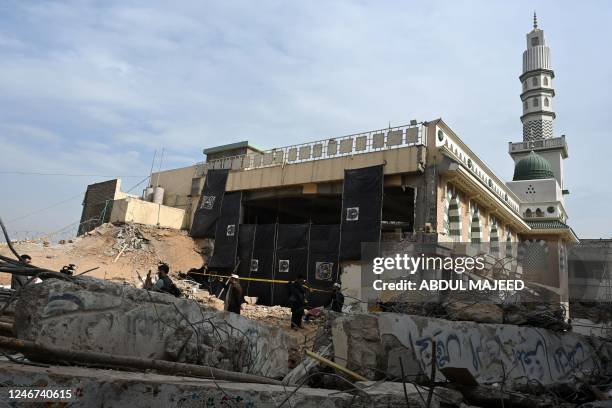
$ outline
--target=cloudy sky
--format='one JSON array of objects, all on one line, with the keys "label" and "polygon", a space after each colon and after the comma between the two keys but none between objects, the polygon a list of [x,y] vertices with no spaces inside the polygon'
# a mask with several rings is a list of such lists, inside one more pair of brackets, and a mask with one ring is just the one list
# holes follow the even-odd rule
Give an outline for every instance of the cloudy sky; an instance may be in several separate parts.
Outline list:
[{"label": "cloudy sky", "polygon": [[[121,175],[125,191],[148,174],[154,150],[166,147],[165,168],[185,166],[203,159],[202,148],[246,139],[261,147],[275,147],[406,123],[411,119],[430,120],[441,116],[502,178],[511,178],[512,161],[507,154],[507,142],[521,140],[520,70],[526,34],[531,28],[534,5],[552,51],[555,81],[556,132],[567,136],[571,158],[566,162],[570,222],[580,237],[612,237],[610,163],[612,118],[609,95],[612,72],[609,42],[612,37],[612,7],[608,2],[542,1],[493,2],[489,1],[217,1],[43,1],[5,0],[0,3],[0,215],[14,233],[66,231],[79,220],[85,185]],[[96,176],[45,176],[20,173],[46,173]]]}]

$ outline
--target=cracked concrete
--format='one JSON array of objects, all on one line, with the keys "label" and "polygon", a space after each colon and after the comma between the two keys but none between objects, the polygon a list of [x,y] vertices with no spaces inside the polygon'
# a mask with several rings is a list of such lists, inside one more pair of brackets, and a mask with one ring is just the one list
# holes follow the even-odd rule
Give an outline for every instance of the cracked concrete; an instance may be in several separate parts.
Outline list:
[{"label": "cracked concrete", "polygon": [[[8,386],[33,386],[72,390],[77,397],[68,404],[72,407],[122,407],[126,406],[141,407],[146,401],[146,406],[151,408],[228,407],[253,408],[276,408],[286,399],[284,407],[301,408],[357,408],[405,406],[405,400],[401,383],[387,385],[364,383],[361,387],[368,387],[366,391],[355,395],[336,390],[271,385],[238,383],[144,373],[130,372],[79,367],[52,366],[45,368],[15,364],[0,360],[0,382]],[[437,389],[430,408],[441,408],[441,401],[462,401],[461,395],[453,390]],[[407,387],[410,407],[425,408],[425,403],[418,393],[426,395],[429,390],[422,386],[418,392],[410,383]],[[37,407],[40,403],[26,403],[18,405]]]},{"label": "cracked concrete", "polygon": [[575,384],[580,376],[589,376],[594,372],[611,373],[612,347],[609,342],[603,342],[569,332],[556,332],[531,327],[497,324],[482,324],[464,321],[454,321],[392,313],[372,313],[368,314],[342,315],[331,323],[335,361],[371,379],[382,379],[382,373],[392,377],[401,377],[399,358],[404,363],[405,375],[426,377],[430,375],[432,360],[432,344],[436,343],[436,380],[445,380],[439,369],[446,367],[467,368],[479,384],[491,384],[505,382],[508,386],[519,388],[531,381],[545,385]]},{"label": "cracked concrete", "polygon": [[192,300],[176,298],[170,295],[152,292],[120,284],[87,277],[79,277],[73,282],[49,280],[40,284],[28,286],[21,295],[16,307],[15,331],[18,338],[34,341],[40,344],[82,351],[92,351],[209,365],[214,367],[280,378],[288,372],[287,361],[292,342],[281,329],[262,325],[239,315],[202,306]]}]

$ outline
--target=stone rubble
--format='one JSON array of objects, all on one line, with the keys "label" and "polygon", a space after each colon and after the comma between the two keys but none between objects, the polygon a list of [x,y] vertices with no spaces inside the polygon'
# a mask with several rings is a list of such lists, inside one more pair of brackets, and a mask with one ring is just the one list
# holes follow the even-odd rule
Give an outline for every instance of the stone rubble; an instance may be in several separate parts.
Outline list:
[{"label": "stone rubble", "polygon": [[[431,383],[430,375],[435,346],[436,373],[432,407],[469,408],[496,406],[503,400],[506,407],[575,407],[580,404],[555,399],[551,393],[563,390],[582,395],[582,403],[586,400],[583,384],[599,380],[602,385],[612,373],[612,345],[609,341],[568,332],[497,323],[507,318],[506,310],[497,305],[460,301],[423,305],[421,309],[452,311],[452,320],[387,312],[340,314],[326,310],[322,318],[325,323],[306,348],[367,378],[367,382],[355,382],[351,377],[300,353],[295,354],[296,342],[279,324],[288,322],[290,311],[286,308],[244,304],[243,316],[222,311],[224,303],[189,280],[175,280],[188,297],[184,299],[140,289],[131,286],[83,276],[70,281],[51,279],[25,289],[19,298],[15,310],[14,330],[17,338],[78,351],[91,351],[204,365],[283,380],[283,386],[223,383],[223,392],[211,380],[183,379],[177,377],[71,367],[55,370],[14,365],[0,361],[10,371],[0,378],[20,379],[22,384],[45,381],[49,384],[73,384],[111,405],[110,400],[126,403],[149,397],[147,389],[156,388],[162,396],[160,406],[199,406],[203,403],[221,404],[227,398],[260,406],[276,406],[288,396],[293,407],[406,406],[424,407]],[[457,373],[463,370],[473,383],[470,387],[458,380]],[[580,405],[584,407],[609,407],[607,400]],[[53,364],[58,363],[33,354],[27,358]],[[101,377],[113,382],[114,386],[98,385]],[[534,303],[531,311],[549,313]],[[188,394],[197,402],[186,403]],[[492,322],[477,324],[469,319]],[[126,237],[136,230],[126,230]],[[177,401],[170,396],[181,395]]]},{"label": "stone rubble", "polygon": [[287,362],[293,345],[290,337],[281,329],[262,325],[245,317],[203,306],[192,300],[177,298],[171,295],[147,291],[116,283],[87,277],[78,277],[72,282],[49,280],[26,288],[18,299],[15,318],[15,331],[17,338],[34,341],[42,345],[56,346],[81,351],[95,351],[121,355],[168,360],[207,365],[218,368],[251,373],[281,379],[288,371]]}]

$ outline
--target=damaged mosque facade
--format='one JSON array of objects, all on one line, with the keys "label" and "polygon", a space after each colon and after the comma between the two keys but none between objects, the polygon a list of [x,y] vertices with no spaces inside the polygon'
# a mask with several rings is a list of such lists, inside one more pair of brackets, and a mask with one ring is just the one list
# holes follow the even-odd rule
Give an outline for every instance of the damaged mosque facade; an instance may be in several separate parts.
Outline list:
[{"label": "damaged mosque facade", "polygon": [[[513,180],[504,182],[442,119],[423,121],[411,120],[408,124],[266,150],[255,148],[246,141],[205,149],[206,161],[191,166],[152,173],[150,185],[141,197],[126,196],[120,192],[119,180],[89,185],[84,204],[83,221],[104,202],[105,218],[97,219],[80,233],[108,221],[132,221],[187,229],[210,255],[207,269],[221,275],[236,271],[243,278],[253,279],[246,284],[247,295],[258,297],[262,304],[285,304],[287,294],[274,282],[291,280],[302,274],[312,287],[327,290],[336,282],[342,282],[344,292],[361,299],[363,266],[362,242],[398,242],[465,243],[485,250],[491,265],[519,256],[521,244],[529,244],[532,259],[544,259],[550,272],[538,283],[554,291],[561,303],[568,303],[568,250],[578,239],[569,225],[565,199],[569,192],[565,183],[564,160],[568,158],[568,147],[565,136],[554,132],[554,76],[550,50],[534,16],[533,29],[527,34],[521,76],[522,140],[508,142],[508,152],[514,163]],[[528,274],[526,269],[542,267],[541,262],[531,266],[518,262],[505,262],[515,275]]]}]

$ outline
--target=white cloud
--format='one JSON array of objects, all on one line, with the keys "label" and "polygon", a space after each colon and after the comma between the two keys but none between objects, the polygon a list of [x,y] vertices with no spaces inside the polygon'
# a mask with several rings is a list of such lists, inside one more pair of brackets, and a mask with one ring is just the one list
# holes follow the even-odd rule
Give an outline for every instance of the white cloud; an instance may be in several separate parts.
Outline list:
[{"label": "white cloud", "polygon": [[[525,33],[529,30],[532,6],[528,1],[509,3],[476,2],[467,7],[464,3],[360,2],[205,2],[111,1],[101,2],[61,1],[19,3],[0,19],[4,26],[0,36],[0,127],[8,158],[2,165],[90,173],[148,172],[152,150],[166,146],[169,166],[183,166],[201,158],[201,148],[246,139],[259,146],[271,147],[342,135],[409,121],[443,117],[497,172],[510,177],[513,165],[506,152],[507,141],[520,139],[519,73]],[[612,225],[586,222],[587,202],[598,200],[602,191],[587,188],[597,182],[592,174],[603,174],[612,142],[600,134],[611,125],[606,97],[600,87],[611,78],[611,58],[597,54],[598,68],[589,73],[591,80],[583,81],[585,73],[577,61],[593,61],[593,50],[605,49],[605,41],[612,33],[608,23],[610,7],[544,1],[541,23],[551,44],[557,76],[557,129],[569,137],[568,182],[573,193],[585,189],[585,197],[569,196],[573,224],[579,233],[595,235],[611,231]],[[579,17],[591,21],[577,37],[565,29]],[[51,200],[60,193],[49,190],[44,197]]]}]

